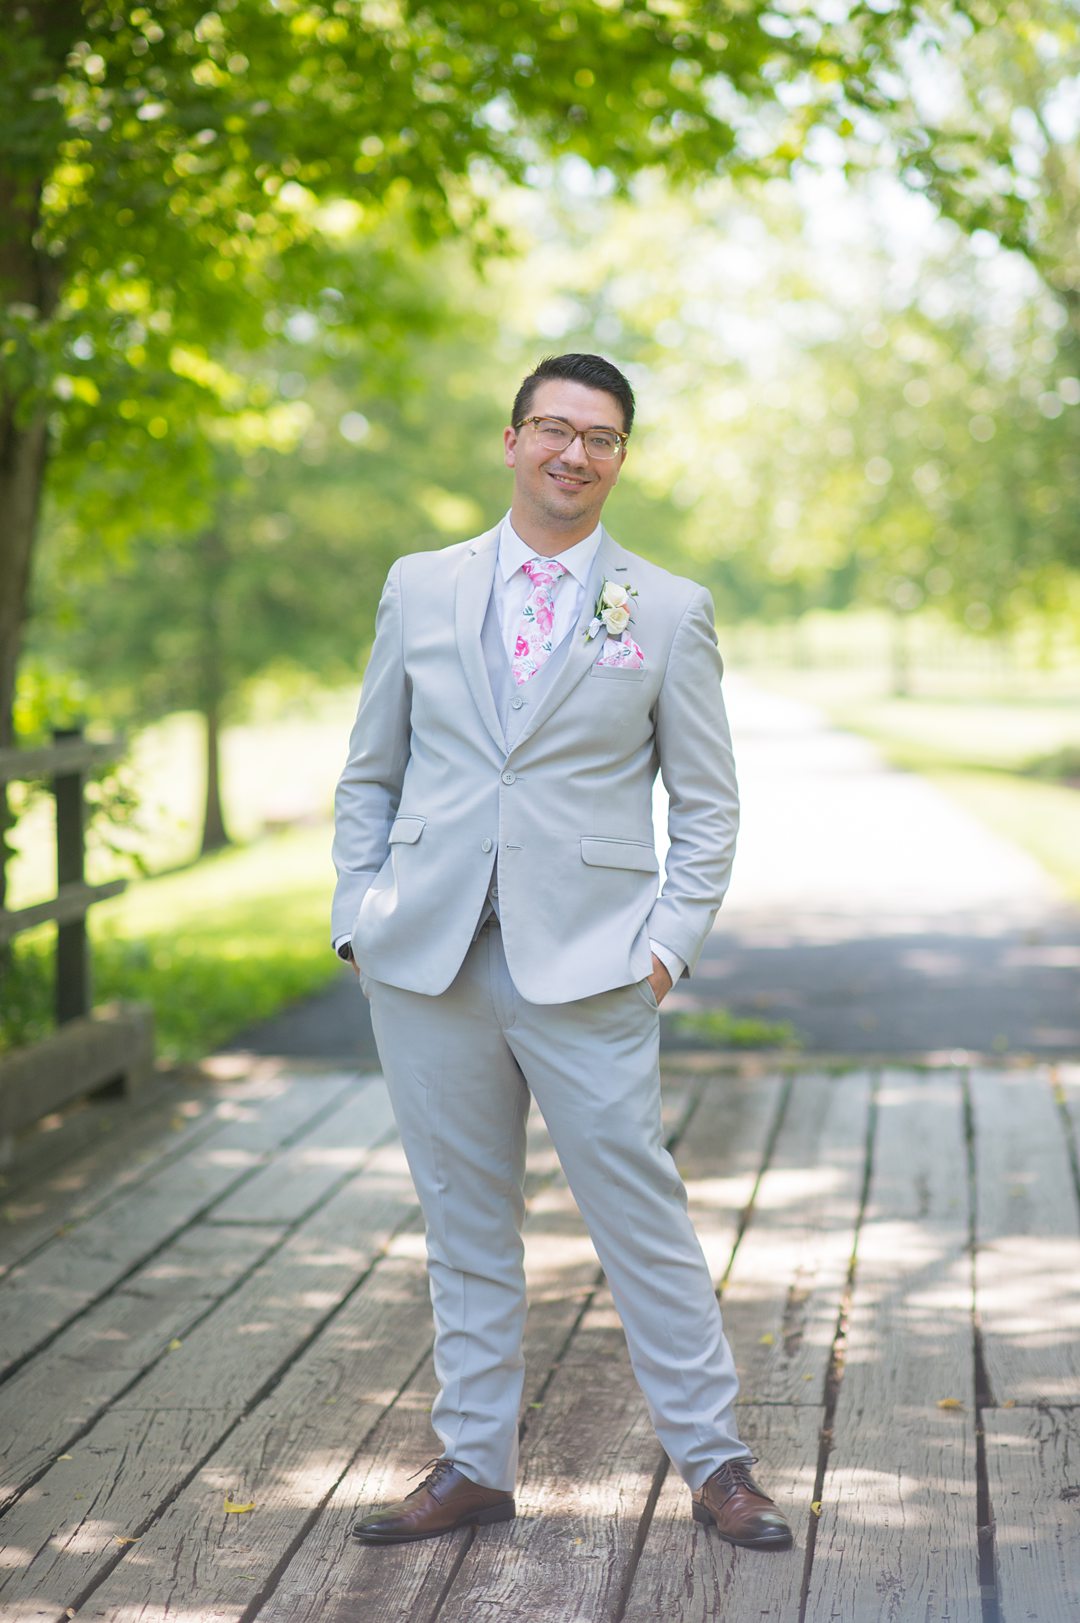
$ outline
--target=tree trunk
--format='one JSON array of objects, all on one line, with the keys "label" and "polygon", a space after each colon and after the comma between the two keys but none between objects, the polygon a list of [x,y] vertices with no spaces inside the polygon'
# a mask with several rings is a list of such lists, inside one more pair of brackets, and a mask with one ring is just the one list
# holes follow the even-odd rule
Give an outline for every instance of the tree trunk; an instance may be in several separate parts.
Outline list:
[{"label": "tree trunk", "polygon": [[[4,401],[0,417],[0,749],[14,745],[14,705],[17,668],[29,592],[31,560],[37,529],[47,452],[46,418],[42,410],[26,428],[16,424],[14,401]],[[6,838],[11,823],[6,790],[0,787],[0,907],[6,899],[6,863],[10,853]]]},{"label": "tree trunk", "polygon": [[200,855],[206,855],[230,844],[224,817],[221,789],[220,745],[223,703],[225,698],[225,650],[221,624],[220,595],[227,559],[223,538],[217,529],[204,532],[198,543],[203,579],[202,628],[202,709],[205,722],[206,768],[206,791]]},{"label": "tree trunk", "polygon": [[[13,745],[16,677],[30,589],[32,559],[41,508],[48,452],[47,399],[35,357],[19,349],[6,360],[6,382],[0,379],[0,748]],[[41,326],[53,317],[59,301],[63,272],[61,261],[44,251],[40,240],[42,192],[64,132],[63,116],[41,98],[28,125],[35,135],[0,156],[0,307],[19,306]],[[15,18],[4,20],[10,77],[0,88],[17,91],[23,100],[54,83],[84,25],[80,0],[39,0],[36,6],[17,8]],[[11,824],[6,790],[0,787],[0,907],[6,899],[7,832]]]},{"label": "tree trunk", "polygon": [[206,792],[200,855],[206,855],[227,846],[230,842],[224,819],[221,791],[220,750],[221,719],[219,706],[212,702],[207,704],[205,711]]},{"label": "tree trunk", "polygon": [[893,610],[892,618],[891,661],[892,680],[891,685],[891,695],[895,698],[907,698],[910,694],[910,665],[909,626],[907,617],[904,613]]}]

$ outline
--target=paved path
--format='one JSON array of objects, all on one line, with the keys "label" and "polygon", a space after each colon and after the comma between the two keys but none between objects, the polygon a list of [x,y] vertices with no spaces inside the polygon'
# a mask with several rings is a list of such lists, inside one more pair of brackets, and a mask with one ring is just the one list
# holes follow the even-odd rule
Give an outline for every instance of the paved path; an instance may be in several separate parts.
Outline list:
[{"label": "paved path", "polygon": [[890,767],[869,743],[833,728],[811,707],[732,680],[729,697],[743,799],[743,824],[733,883],[697,975],[671,1007],[716,1006],[792,1022],[810,1051],[969,1051],[1080,1052],[1080,916],[1032,858],[992,833],[925,779]]},{"label": "paved path", "polygon": [[[831,727],[815,709],[732,678],[727,686],[743,797],[743,824],[732,887],[696,976],[667,999],[669,1015],[723,1006],[738,1014],[792,1023],[808,1053],[1080,1052],[1080,918],[1033,859],[988,831],[928,781],[888,766],[871,744]],[[366,1012],[347,971],[332,989],[238,1039],[233,1046],[263,1053],[333,1057],[357,1052],[375,1058]],[[679,1043],[678,1022],[668,1021],[669,1041]],[[657,826],[664,827],[663,801],[658,801]]]}]

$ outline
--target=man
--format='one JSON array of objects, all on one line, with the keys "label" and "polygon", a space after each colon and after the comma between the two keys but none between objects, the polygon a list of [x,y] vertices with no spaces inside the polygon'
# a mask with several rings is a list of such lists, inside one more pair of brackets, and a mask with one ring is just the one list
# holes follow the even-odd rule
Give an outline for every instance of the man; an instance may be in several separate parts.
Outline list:
[{"label": "man", "polygon": [[[789,1524],[748,1472],[752,1460],[734,1425],[737,1378],[706,1263],[687,1215],[685,1191],[661,1138],[658,1005],[677,977],[693,969],[728,883],[737,826],[737,796],[709,593],[621,549],[600,525],[601,510],[622,469],[635,406],[629,382],[597,355],[545,359],[521,386],[503,442],[514,494],[508,517],[479,539],[398,560],[390,571],[336,806],[334,946],[355,964],[370,1005],[377,1046],[425,1219],[439,1395],[431,1415],[444,1452],[419,1489],[363,1518],[353,1531],[365,1543],[399,1543],[512,1518],[526,1309],[521,1228],[528,1096],[535,1096],[607,1277],[627,1338],[632,1364],[662,1444],[691,1489],[693,1515],[733,1543],[773,1551],[791,1546]],[[650,805],[657,767],[668,790],[670,847],[660,896]]]}]

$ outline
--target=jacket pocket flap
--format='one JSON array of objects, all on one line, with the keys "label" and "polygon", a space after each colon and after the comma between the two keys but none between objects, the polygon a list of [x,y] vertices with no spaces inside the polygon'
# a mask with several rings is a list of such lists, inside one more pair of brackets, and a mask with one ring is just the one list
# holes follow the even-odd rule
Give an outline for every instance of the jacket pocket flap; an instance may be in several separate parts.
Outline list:
[{"label": "jacket pocket flap", "polygon": [[392,825],[388,837],[388,844],[401,843],[411,844],[418,841],[425,827],[426,819],[422,817],[405,816],[397,819]]},{"label": "jacket pocket flap", "polygon": [[583,837],[581,841],[581,858],[589,865],[637,870],[658,873],[659,867],[657,856],[652,847],[642,842],[613,838]]}]

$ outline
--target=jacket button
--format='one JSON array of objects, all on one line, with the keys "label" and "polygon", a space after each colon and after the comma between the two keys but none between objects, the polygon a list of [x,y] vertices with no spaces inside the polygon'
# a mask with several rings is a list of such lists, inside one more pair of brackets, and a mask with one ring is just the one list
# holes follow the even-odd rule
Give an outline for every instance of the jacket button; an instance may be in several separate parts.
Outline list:
[{"label": "jacket button", "polygon": [[481,848],[482,852],[489,854],[493,847],[493,843],[490,838],[486,838],[482,841]]},{"label": "jacket button", "polygon": [[503,772],[502,777],[502,782],[507,785],[512,785],[516,780],[516,774],[512,771],[508,770]]},{"label": "jacket button", "polygon": [[511,702],[511,707],[515,710],[520,710],[524,705],[524,700],[519,696],[515,696]]}]

